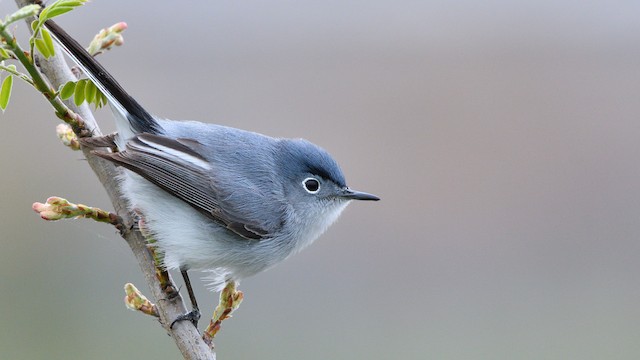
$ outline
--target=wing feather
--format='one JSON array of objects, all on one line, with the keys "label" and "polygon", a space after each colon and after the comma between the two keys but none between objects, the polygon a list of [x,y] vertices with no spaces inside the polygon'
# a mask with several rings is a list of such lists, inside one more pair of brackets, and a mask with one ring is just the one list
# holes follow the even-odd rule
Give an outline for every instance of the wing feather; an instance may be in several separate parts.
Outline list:
[{"label": "wing feather", "polygon": [[196,140],[188,139],[174,139],[154,134],[144,133],[135,136],[127,142],[125,151],[113,153],[96,152],[95,154],[126,168],[136,173],[176,197],[182,200],[203,214],[241,236],[248,239],[260,239],[268,237],[276,229],[265,229],[259,221],[248,219],[220,198],[224,196],[216,189],[211,166],[203,156],[199,153],[197,148],[199,144]]}]

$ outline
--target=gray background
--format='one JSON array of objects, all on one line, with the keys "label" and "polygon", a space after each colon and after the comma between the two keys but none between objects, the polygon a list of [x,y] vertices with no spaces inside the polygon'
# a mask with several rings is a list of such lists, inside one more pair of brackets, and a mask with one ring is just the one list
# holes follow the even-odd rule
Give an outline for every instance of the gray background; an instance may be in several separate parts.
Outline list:
[{"label": "gray background", "polygon": [[[352,187],[381,195],[381,203],[353,203],[340,219],[315,245],[271,270],[241,283],[246,300],[217,339],[219,359],[637,359],[640,355],[640,221],[639,159],[640,143],[640,3],[633,1],[304,1],[218,1],[144,2],[97,0],[60,19],[60,23],[85,44],[100,27],[126,20],[126,45],[99,58],[152,113],[169,118],[199,119],[284,137],[304,137],[328,149],[340,162]],[[57,122],[45,101],[25,85],[17,82],[11,107],[0,119],[3,134],[0,155],[0,359],[162,359],[179,358],[179,353],[154,320],[124,309],[122,285],[130,281],[146,289],[129,250],[112,228],[87,221],[45,222],[30,210],[31,203],[53,195],[109,209],[109,202],[79,155],[59,144],[54,131]],[[217,298],[195,276],[196,291],[207,316]],[[98,114],[105,131],[113,128],[108,110]],[[0,15],[14,11],[13,1],[0,0]]]}]

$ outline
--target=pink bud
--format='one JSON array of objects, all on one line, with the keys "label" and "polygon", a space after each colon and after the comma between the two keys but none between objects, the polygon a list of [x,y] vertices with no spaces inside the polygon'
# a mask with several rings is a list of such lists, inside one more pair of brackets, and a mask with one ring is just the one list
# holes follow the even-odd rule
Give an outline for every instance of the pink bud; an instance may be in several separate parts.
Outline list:
[{"label": "pink bud", "polygon": [[121,32],[127,29],[127,24],[124,22],[120,22],[113,25],[109,28],[109,32]]},{"label": "pink bud", "polygon": [[39,213],[46,210],[47,207],[49,207],[49,205],[40,203],[39,202],[35,202],[34,204],[33,202],[32,209],[35,211]]},{"label": "pink bud", "polygon": [[42,219],[50,221],[58,220],[62,218],[62,214],[54,210],[54,208],[49,202],[46,204],[39,203],[37,202],[32,205],[32,209],[38,213]]}]

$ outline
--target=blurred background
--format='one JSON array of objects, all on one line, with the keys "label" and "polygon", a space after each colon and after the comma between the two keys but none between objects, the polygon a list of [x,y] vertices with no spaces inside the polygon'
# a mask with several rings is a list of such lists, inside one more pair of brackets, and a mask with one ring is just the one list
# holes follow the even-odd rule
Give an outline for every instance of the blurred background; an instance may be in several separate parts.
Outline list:
[{"label": "blurred background", "polygon": [[[126,20],[125,45],[99,57],[126,89],[157,116],[214,122],[280,137],[304,137],[328,149],[341,164],[351,187],[380,195],[381,203],[353,203],[334,226],[311,247],[271,270],[241,283],[246,299],[216,340],[218,359],[636,359],[640,357],[640,140],[640,3],[636,1],[331,1],[173,1],[143,2],[96,0],[59,19],[59,23],[85,45],[100,28]],[[10,109],[0,116],[3,133],[0,179],[0,359],[176,359],[181,355],[154,319],[124,309],[122,286],[129,281],[148,291],[129,249],[111,227],[87,221],[42,222],[30,206],[54,194],[79,202],[110,209],[107,197],[78,152],[71,152],[57,141],[54,128],[58,122],[47,103],[27,85],[16,82]],[[202,327],[218,299],[195,274],[195,288],[204,313]],[[104,131],[114,130],[109,110],[97,113]],[[14,1],[0,0],[0,15],[15,11]]]}]

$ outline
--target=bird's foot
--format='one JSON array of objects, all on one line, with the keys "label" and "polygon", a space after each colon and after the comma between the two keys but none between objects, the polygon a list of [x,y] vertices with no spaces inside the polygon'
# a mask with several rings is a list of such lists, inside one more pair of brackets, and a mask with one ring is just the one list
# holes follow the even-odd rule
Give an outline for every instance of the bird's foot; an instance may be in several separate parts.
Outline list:
[{"label": "bird's foot", "polygon": [[199,310],[197,309],[193,309],[192,311],[185,314],[179,316],[171,323],[170,328],[172,329],[176,322],[183,321],[187,320],[192,322],[193,326],[197,328],[199,319],[201,318],[201,314]]}]

